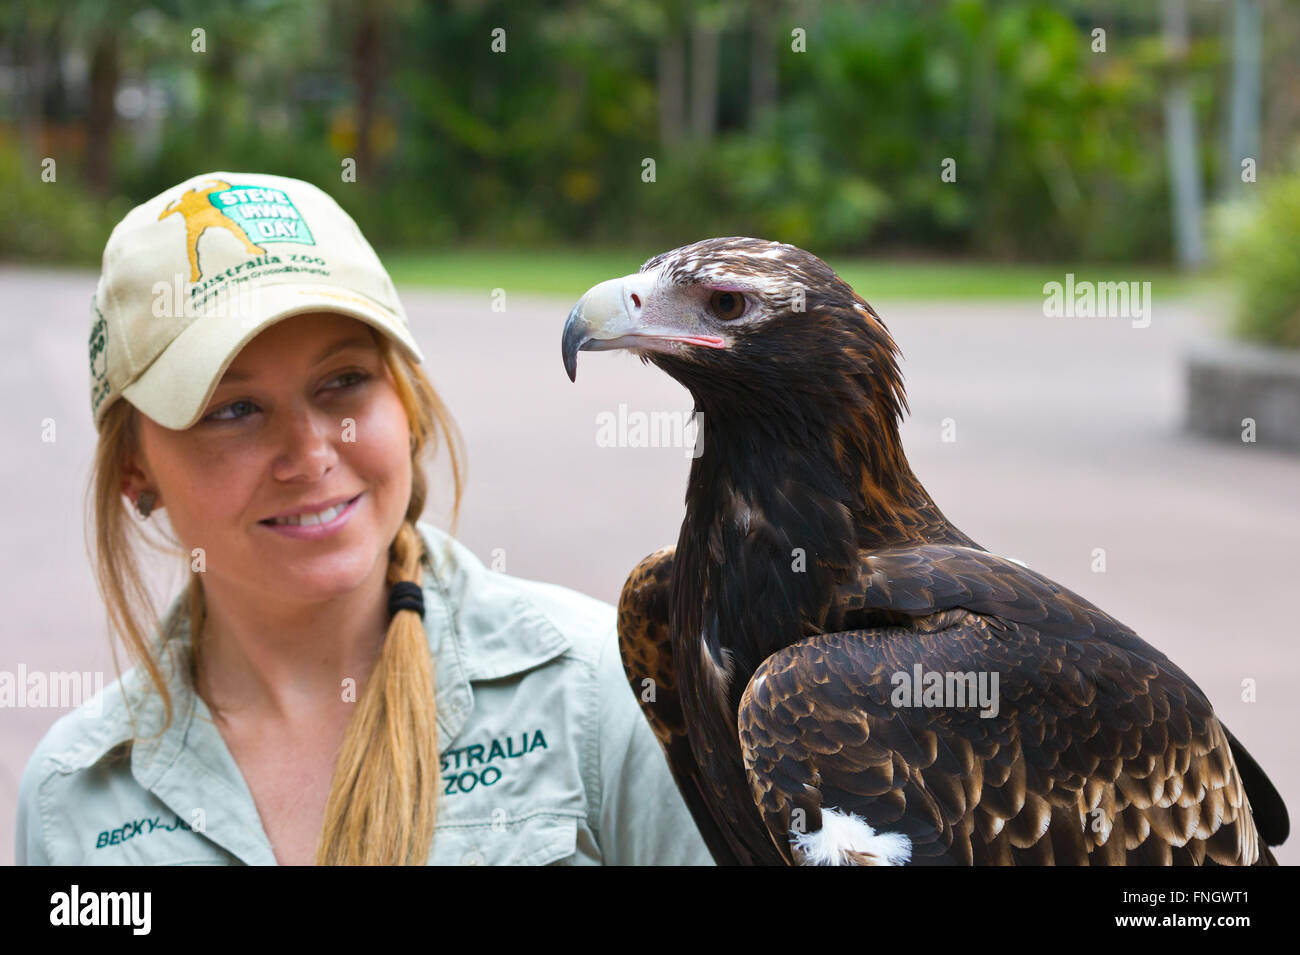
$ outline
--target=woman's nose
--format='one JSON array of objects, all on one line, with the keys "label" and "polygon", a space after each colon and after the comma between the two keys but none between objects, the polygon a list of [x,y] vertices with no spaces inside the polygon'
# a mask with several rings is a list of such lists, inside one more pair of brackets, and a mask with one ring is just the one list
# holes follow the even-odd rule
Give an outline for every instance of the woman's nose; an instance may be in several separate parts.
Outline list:
[{"label": "woman's nose", "polygon": [[316,480],[328,471],[337,459],[334,441],[343,426],[317,410],[302,407],[286,414],[279,437],[282,450],[276,461],[275,478],[282,480]]}]

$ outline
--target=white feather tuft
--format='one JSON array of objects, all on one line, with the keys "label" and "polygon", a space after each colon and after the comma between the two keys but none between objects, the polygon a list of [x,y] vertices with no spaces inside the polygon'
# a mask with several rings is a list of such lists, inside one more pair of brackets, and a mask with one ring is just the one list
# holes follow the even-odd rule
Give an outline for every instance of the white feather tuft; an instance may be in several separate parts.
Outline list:
[{"label": "white feather tuft", "polygon": [[912,846],[909,838],[902,833],[882,832],[878,833],[861,817],[852,813],[842,813],[832,808],[823,808],[822,813],[822,828],[814,832],[790,834],[791,846],[804,865],[838,865],[855,864],[847,853],[858,853],[868,857],[874,865],[902,865],[910,860]]}]

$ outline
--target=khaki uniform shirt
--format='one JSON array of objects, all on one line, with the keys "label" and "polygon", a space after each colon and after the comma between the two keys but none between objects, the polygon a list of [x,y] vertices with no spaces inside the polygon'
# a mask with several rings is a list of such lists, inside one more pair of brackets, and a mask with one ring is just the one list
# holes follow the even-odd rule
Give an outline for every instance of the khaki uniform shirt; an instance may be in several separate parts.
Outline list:
[{"label": "khaki uniform shirt", "polygon": [[[612,606],[561,587],[514,578],[488,570],[467,549],[430,524],[418,523],[437,571],[424,574],[425,627],[434,664],[442,788],[429,864],[713,864],[621,668]],[[189,628],[183,593],[173,601],[160,628],[170,652],[161,659],[174,707],[173,721],[161,736],[163,705],[140,666],[135,667],[99,695],[56,721],[31,756],[20,783],[16,835],[16,864],[117,865],[275,865],[274,855],[249,790],[203,700],[188,682]],[[134,743],[125,703],[132,700],[140,732]]]}]

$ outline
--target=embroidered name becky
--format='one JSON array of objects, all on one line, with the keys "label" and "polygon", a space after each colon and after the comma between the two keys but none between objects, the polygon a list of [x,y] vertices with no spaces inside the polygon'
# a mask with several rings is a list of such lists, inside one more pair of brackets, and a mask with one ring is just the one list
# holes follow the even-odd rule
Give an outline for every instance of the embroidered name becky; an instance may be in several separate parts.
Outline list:
[{"label": "embroidered name becky", "polygon": [[169,825],[162,825],[162,816],[125,821],[121,826],[111,830],[101,831],[98,835],[96,849],[112,845],[118,845],[138,835],[147,835],[157,831],[170,832],[180,830],[191,831],[192,827],[181,819],[178,815],[173,814],[173,822]]}]

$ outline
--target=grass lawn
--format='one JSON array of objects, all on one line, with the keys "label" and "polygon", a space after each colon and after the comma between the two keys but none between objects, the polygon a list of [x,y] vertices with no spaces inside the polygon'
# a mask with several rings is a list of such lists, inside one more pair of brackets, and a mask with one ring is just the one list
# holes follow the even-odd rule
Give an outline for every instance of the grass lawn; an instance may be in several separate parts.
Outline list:
[{"label": "grass lawn", "polygon": [[[1073,271],[1076,281],[1150,281],[1152,296],[1171,297],[1194,295],[1219,283],[1213,275],[1186,276],[1166,267],[1114,264],[1027,265],[973,262],[968,260],[870,259],[831,256],[827,262],[867,300],[928,299],[1007,299],[1042,298],[1044,284],[1051,281],[1064,282],[1065,273]],[[380,255],[397,285],[475,291],[503,288],[510,292],[575,297],[599,281],[636,271],[654,251],[603,248],[587,249],[553,248],[538,250],[468,249],[392,252]]]}]

